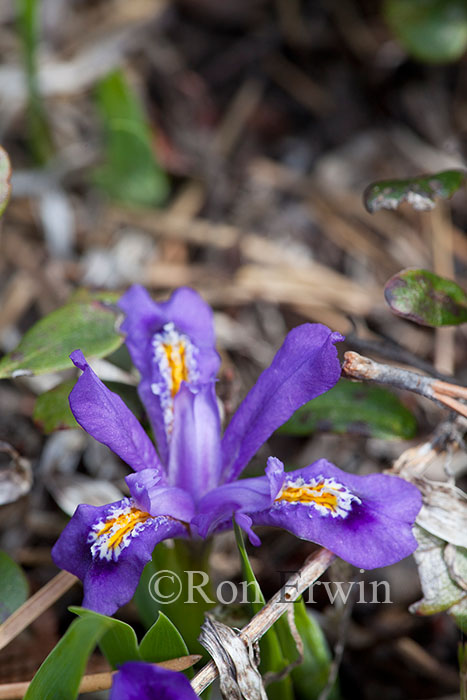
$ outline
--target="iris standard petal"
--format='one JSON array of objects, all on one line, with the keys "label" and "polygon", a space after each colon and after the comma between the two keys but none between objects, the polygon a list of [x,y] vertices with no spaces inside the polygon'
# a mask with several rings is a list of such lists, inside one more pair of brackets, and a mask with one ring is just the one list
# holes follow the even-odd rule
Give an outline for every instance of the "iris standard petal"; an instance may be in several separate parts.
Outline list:
[{"label": "iris standard petal", "polygon": [[83,428],[87,432],[98,441],[106,445],[136,471],[149,468],[158,473],[161,479],[165,479],[164,472],[154,447],[148,436],[137,420],[118,395],[110,391],[101,381],[89,366],[80,350],[76,350],[70,356],[75,366],[84,371],[71,392],[69,399],[71,410],[77,421]]},{"label": "iris standard petal", "polygon": [[376,474],[357,476],[344,472],[326,460],[322,459],[307,467],[286,474],[284,483],[272,506],[262,512],[250,513],[254,524],[281,527],[301,538],[315,542],[329,549],[345,560],[358,567],[371,569],[392,564],[410,555],[418,545],[412,533],[412,526],[422,504],[421,494],[415,486],[395,476]]},{"label": "iris standard petal", "polygon": [[143,287],[136,285],[128,290],[118,304],[127,316],[121,328],[127,334],[126,343],[133,361],[142,376],[138,391],[151,421],[161,457],[165,465],[168,460],[169,445],[173,419],[173,401],[183,380],[191,384],[213,380],[221,363],[215,347],[212,310],[193,289],[185,288],[177,289],[167,302],[155,303]]},{"label": "iris standard petal", "polygon": [[214,382],[205,383],[194,389],[184,382],[174,401],[175,409],[168,472],[169,483],[190,492],[195,502],[219,483],[221,461],[220,430],[220,420]]},{"label": "iris standard petal", "polygon": [[195,504],[189,492],[180,488],[162,485],[160,478],[151,468],[128,475],[125,479],[132,497],[140,509],[149,513],[153,516],[166,515],[188,523],[190,522],[195,513]]},{"label": "iris standard petal", "polygon": [[188,679],[181,673],[166,669],[144,662],[133,661],[123,664],[115,675],[113,679],[109,700],[198,700],[198,697],[192,688]]},{"label": "iris standard petal", "polygon": [[263,371],[256,383],[237,410],[225,432],[222,445],[223,457],[222,481],[230,481],[235,479],[270,435],[281,425],[302,405],[333,387],[339,379],[341,370],[334,343],[344,339],[340,334],[331,332],[329,328],[321,324],[305,324],[290,331],[282,346],[276,354],[270,367]]},{"label": "iris standard petal", "polygon": [[[243,479],[231,483],[222,485],[206,494],[200,501],[197,514],[191,523],[196,526],[201,537],[209,537],[217,528],[224,529],[230,525],[233,515],[253,513],[269,508],[272,504],[277,493],[280,489],[280,484],[275,493],[271,493],[271,484],[267,477],[258,477],[256,478]],[[243,521],[237,517],[237,522],[243,527]],[[247,529],[250,537],[250,528]]]},{"label": "iris standard petal", "polygon": [[132,499],[126,498],[121,501],[99,507],[80,504],[52,550],[52,557],[57,566],[70,572],[82,580],[84,588],[83,606],[100,613],[110,615],[131,599],[136,589],[144,567],[151,558],[155,545],[167,538],[187,536],[187,529],[182,523],[167,516],[152,517],[147,513],[139,510]]}]

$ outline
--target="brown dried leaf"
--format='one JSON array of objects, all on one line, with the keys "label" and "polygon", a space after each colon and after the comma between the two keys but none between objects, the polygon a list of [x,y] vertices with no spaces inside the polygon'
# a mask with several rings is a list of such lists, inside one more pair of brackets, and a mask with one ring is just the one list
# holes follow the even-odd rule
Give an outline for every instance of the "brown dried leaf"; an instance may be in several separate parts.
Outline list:
[{"label": "brown dried leaf", "polygon": [[32,484],[32,476],[31,467],[29,461],[20,456],[18,452],[8,443],[4,442],[0,442],[0,453],[6,454],[9,458],[9,462],[5,468],[0,468],[0,505],[4,505],[9,503],[13,503],[30,491]]},{"label": "brown dried leaf", "polygon": [[217,667],[220,678],[220,685],[222,697],[228,700],[267,700],[262,680],[255,663],[252,648],[248,649],[243,642],[231,628],[215,620],[211,616],[207,616],[201,630],[199,641],[205,647],[212,657]]}]

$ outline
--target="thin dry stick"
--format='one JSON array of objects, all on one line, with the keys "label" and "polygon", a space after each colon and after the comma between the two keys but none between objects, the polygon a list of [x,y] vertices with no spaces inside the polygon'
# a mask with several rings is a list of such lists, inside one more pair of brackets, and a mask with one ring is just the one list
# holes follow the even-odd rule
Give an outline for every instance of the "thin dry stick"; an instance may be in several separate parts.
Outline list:
[{"label": "thin dry stick", "polygon": [[62,571],[52,579],[21,606],[0,626],[0,650],[6,646],[17,636],[46,610],[78,581],[77,577],[65,571]]},{"label": "thin dry stick", "polygon": [[[84,693],[95,692],[109,689],[112,684],[113,677],[116,672],[110,671],[85,675],[82,679],[79,688],[79,693]],[[28,689],[30,682],[19,682],[0,685],[0,700],[19,700],[23,698]],[[200,655],[190,655],[158,663],[154,665],[171,670],[178,671],[182,671],[194,665],[201,657]]]},{"label": "thin dry stick", "polygon": [[[291,577],[286,583],[250,621],[241,631],[239,637],[248,645],[253,644],[262,637],[279,618],[288,610],[288,606],[299,598],[304,591],[323,574],[335,558],[333,553],[325,549],[320,549],[316,554],[308,558],[302,568]],[[200,694],[204,690],[214,681],[218,674],[215,664],[211,661],[196,675],[191,684],[196,693]]]},{"label": "thin dry stick", "polygon": [[467,388],[422,375],[411,371],[379,363],[374,361],[355,352],[345,352],[342,373],[349,378],[391,385],[401,389],[408,390],[421,395],[443,405],[467,418],[467,406],[456,399],[467,399]]}]

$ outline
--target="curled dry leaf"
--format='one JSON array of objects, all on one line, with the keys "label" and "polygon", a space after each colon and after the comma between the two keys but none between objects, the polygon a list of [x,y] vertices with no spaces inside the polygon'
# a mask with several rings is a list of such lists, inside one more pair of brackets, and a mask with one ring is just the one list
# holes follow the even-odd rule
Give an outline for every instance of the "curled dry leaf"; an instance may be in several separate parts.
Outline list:
[{"label": "curled dry leaf", "polygon": [[424,504],[417,518],[417,524],[433,535],[447,542],[467,549],[467,497],[465,493],[454,485],[447,482],[432,481],[422,477],[415,477],[410,480],[418,487],[422,494]]},{"label": "curled dry leaf", "polygon": [[199,641],[205,647],[212,657],[219,672],[222,697],[231,700],[267,700],[261,676],[256,666],[252,648],[247,648],[245,644],[231,628],[215,620],[211,616],[207,616],[201,630]]},{"label": "curled dry leaf", "polygon": [[8,443],[4,442],[0,442],[0,459],[2,454],[7,456],[8,462],[6,467],[2,468],[2,459],[0,463],[0,505],[4,505],[9,503],[13,503],[30,491],[32,484],[32,476],[31,467],[29,461],[24,458]]},{"label": "curled dry leaf", "polygon": [[[415,533],[419,546],[414,555],[418,568],[423,594],[423,598],[411,606],[411,612],[422,614],[432,614],[442,611],[446,611],[453,615],[461,625],[467,617],[467,549],[460,547],[446,546],[445,541],[433,535],[420,527],[416,526]],[[455,579],[451,576],[451,571],[455,571]]]}]

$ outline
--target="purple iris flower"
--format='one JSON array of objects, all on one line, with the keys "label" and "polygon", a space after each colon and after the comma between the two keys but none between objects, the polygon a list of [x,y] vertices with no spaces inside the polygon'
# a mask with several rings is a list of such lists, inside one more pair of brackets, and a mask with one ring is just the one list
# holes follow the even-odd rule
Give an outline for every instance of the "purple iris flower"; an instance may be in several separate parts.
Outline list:
[{"label": "purple iris flower", "polygon": [[115,675],[113,679],[109,700],[198,700],[198,696],[192,688],[189,681],[182,673],[162,668],[145,662],[136,661],[123,664]]},{"label": "purple iris flower", "polygon": [[78,349],[70,357],[83,372],[70,395],[70,407],[78,423],[94,438],[108,446],[135,471],[126,478],[131,497],[100,507],[80,505],[51,552],[56,564],[79,577],[84,583],[84,606],[109,615],[132,598],[144,567],[158,542],[168,538],[205,537],[232,526],[233,515],[255,546],[261,543],[252,526],[265,524],[284,528],[301,538],[321,544],[358,567],[369,569],[394,563],[412,553],[417,545],[410,529],[422,503],[418,489],[400,478],[382,475],[352,476],[323,459],[298,471],[285,473],[281,461],[269,458],[265,476],[238,480],[241,472],[268,437],[303,404],[330,389],[340,377],[340,367],[334,343],[343,337],[320,324],[303,324],[290,332],[273,360],[244,399],[221,438],[221,423],[215,391],[215,378],[220,362],[216,352],[211,309],[194,290],[179,288],[166,303],[154,303],[143,288],[135,285],[121,298],[120,306],[127,316],[122,326],[131,357],[141,376],[139,393],[150,420],[159,451],[122,400],[103,385]]}]

